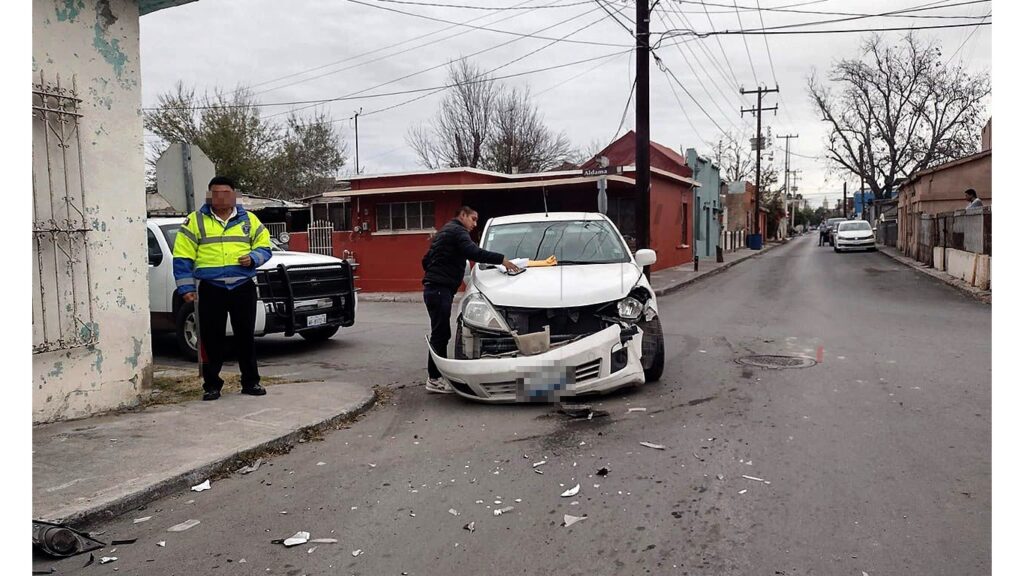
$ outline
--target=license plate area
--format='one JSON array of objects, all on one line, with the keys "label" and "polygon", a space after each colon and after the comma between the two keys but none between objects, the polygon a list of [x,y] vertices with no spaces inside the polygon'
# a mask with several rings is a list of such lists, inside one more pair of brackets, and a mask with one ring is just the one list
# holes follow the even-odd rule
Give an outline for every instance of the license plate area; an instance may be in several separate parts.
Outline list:
[{"label": "license plate area", "polygon": [[307,317],[306,322],[306,327],[311,327],[318,326],[326,324],[327,320],[327,314],[315,314]]},{"label": "license plate area", "polygon": [[516,397],[518,402],[554,403],[559,401],[562,395],[575,380],[575,371],[574,367],[549,362],[541,365],[523,367],[517,370],[516,389]]}]

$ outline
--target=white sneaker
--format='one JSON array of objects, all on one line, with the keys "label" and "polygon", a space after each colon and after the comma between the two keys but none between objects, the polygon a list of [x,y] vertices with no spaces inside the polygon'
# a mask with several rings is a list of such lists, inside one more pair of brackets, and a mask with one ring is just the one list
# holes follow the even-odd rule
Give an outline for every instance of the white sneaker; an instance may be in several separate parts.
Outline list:
[{"label": "white sneaker", "polygon": [[449,383],[442,378],[428,378],[425,387],[428,393],[450,394],[454,392]]}]

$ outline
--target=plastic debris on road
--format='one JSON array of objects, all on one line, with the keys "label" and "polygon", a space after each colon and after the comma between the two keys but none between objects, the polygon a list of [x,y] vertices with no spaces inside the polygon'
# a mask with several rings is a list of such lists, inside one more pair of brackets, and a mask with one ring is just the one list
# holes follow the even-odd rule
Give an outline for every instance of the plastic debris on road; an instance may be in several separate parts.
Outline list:
[{"label": "plastic debris on road", "polygon": [[290,547],[307,543],[310,538],[310,533],[303,531],[299,531],[291,537],[286,539],[281,542],[286,547]]},{"label": "plastic debris on road", "polygon": [[148,521],[153,517],[150,516],[145,516],[147,517],[138,518],[133,520],[133,524],[136,524]]},{"label": "plastic debris on road", "polygon": [[258,470],[262,463],[262,458],[258,458],[252,465],[240,468],[237,472],[244,475],[254,472]]},{"label": "plastic debris on road", "polygon": [[588,516],[576,516],[565,514],[563,520],[562,527],[569,527],[576,523],[586,519]]},{"label": "plastic debris on road", "polygon": [[743,478],[750,480],[764,483],[766,481],[763,479],[746,475],[742,475]]},{"label": "plastic debris on road", "polygon": [[462,528],[470,532],[474,532],[475,530],[475,521],[471,521]]},{"label": "plastic debris on road", "polygon": [[317,546],[313,546],[307,550],[307,553],[310,554],[314,552],[318,547]]},{"label": "plastic debris on road", "polygon": [[328,544],[337,543],[339,539],[331,538],[319,538],[317,539],[313,539],[309,540],[309,543],[314,544]]},{"label": "plastic debris on road", "polygon": [[579,493],[581,488],[580,484],[576,484],[573,488],[568,489],[561,494],[561,497],[571,497],[575,496]]},{"label": "plastic debris on road", "polygon": [[628,409],[629,414],[630,413],[635,412],[646,412],[648,408],[644,407],[632,407]]},{"label": "plastic debris on road", "polygon": [[351,555],[354,557],[356,557],[362,554],[364,552],[360,549],[359,549],[352,551]]},{"label": "plastic debris on road", "polygon": [[601,467],[596,473],[597,477],[598,476],[604,477],[608,475],[610,471],[607,467]]},{"label": "plastic debris on road", "polygon": [[99,564],[104,564],[116,561],[118,560],[118,557],[101,557],[99,561],[101,563]]},{"label": "plastic debris on road", "polygon": [[207,480],[202,483],[192,487],[191,490],[196,492],[200,492],[211,489],[211,485],[209,480]]},{"label": "plastic debris on road", "polygon": [[452,508],[448,510],[448,513],[454,516],[459,516],[459,512],[456,509]]},{"label": "plastic debris on road", "polygon": [[741,490],[737,493],[741,495],[746,493],[747,491],[747,489],[742,489],[744,490]]},{"label": "plastic debris on road", "polygon": [[158,543],[157,541],[157,546],[161,547],[165,547],[166,545],[166,541],[159,541]]},{"label": "plastic debris on road", "polygon": [[650,448],[660,450],[664,450],[667,448],[663,445],[649,442],[640,442],[640,445]]},{"label": "plastic debris on road", "polygon": [[510,506],[499,509],[495,509],[493,512],[494,517],[495,516],[499,516],[514,510],[514,506]]},{"label": "plastic debris on road", "polygon": [[543,461],[536,462],[531,465],[533,466],[531,467],[536,468],[547,463],[547,461],[545,460],[541,460]]},{"label": "plastic debris on road", "polygon": [[171,527],[166,530],[169,532],[182,532],[187,530],[195,526],[201,524],[199,520],[190,519]]},{"label": "plastic debris on road", "polygon": [[316,463],[316,466],[322,466],[326,465],[326,462],[320,461]]}]

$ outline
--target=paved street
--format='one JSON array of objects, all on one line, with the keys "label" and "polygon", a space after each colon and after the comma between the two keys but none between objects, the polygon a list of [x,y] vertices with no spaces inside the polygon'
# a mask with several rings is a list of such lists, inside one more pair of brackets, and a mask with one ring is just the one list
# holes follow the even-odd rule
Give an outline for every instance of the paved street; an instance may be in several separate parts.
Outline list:
[{"label": "paved street", "polygon": [[[265,574],[453,575],[458,574],[755,574],[778,575],[983,574],[991,570],[990,308],[876,253],[835,254],[810,234],[660,300],[668,352],[665,376],[660,382],[605,397],[593,405],[611,416],[574,421],[546,406],[488,406],[425,393],[416,380],[423,377],[425,312],[418,304],[363,303],[357,327],[322,345],[275,337],[257,341],[265,373],[308,379],[343,370],[346,379],[393,386],[394,396],[353,425],[274,457],[255,473],[214,481],[211,491],[180,493],[97,528],[105,539],[139,538],[101,554],[120,558],[113,564],[83,568],[83,556],[56,563],[36,561],[36,567],[56,566],[59,574],[109,573],[158,575]],[[798,355],[822,360],[817,366],[771,371],[737,364],[738,357],[756,354]],[[285,548],[270,542],[301,530],[340,541]],[[168,533],[167,528],[191,518],[202,522],[186,532]],[[156,346],[157,362],[171,362],[167,343]],[[588,518],[568,528],[561,526],[564,513]],[[665,451],[640,446],[642,440],[664,445]],[[559,496],[579,483],[578,496]],[[492,510],[515,507],[498,517]]]}]

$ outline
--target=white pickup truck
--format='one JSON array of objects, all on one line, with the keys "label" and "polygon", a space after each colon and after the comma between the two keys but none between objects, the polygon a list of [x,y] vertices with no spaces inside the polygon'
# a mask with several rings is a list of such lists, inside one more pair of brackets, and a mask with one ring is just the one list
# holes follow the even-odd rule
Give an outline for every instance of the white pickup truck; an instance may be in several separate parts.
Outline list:
[{"label": "white pickup truck", "polygon": [[[320,341],[329,339],[341,328],[354,325],[357,307],[354,270],[357,265],[342,259],[316,254],[281,250],[275,243],[272,258],[257,269],[258,296],[255,332],[257,336],[280,333],[291,336],[297,333],[307,340]],[[147,225],[149,264],[149,288],[152,332],[157,333],[174,333],[181,353],[193,360],[197,357],[197,329],[193,305],[184,303],[177,291],[172,268],[174,240],[184,217],[169,218],[148,218]],[[228,321],[227,334],[231,335],[231,327]]]}]

